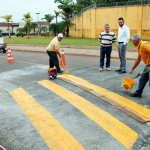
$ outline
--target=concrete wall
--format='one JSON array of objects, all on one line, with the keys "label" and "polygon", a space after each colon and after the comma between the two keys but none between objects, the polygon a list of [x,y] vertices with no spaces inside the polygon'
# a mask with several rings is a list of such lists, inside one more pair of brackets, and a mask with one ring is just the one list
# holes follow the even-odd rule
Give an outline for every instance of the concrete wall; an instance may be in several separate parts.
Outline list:
[{"label": "concrete wall", "polygon": [[105,23],[109,23],[111,27],[111,30],[115,32],[117,36],[118,28],[118,19],[119,17],[123,17],[125,20],[125,24],[130,28],[131,36],[137,33],[141,35],[143,39],[150,39],[150,18],[149,20],[150,12],[150,6],[133,6],[131,7],[122,7],[102,8],[94,9],[84,12],[83,12],[81,16],[77,17],[73,20],[73,22],[75,25],[71,28],[70,33],[71,36],[76,37],[99,38],[98,37],[100,33],[100,32],[104,30],[104,25]]}]

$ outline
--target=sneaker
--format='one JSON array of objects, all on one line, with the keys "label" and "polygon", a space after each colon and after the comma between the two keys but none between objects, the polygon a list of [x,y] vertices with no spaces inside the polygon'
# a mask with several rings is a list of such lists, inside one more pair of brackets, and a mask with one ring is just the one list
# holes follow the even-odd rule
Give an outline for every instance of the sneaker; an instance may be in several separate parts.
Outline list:
[{"label": "sneaker", "polygon": [[103,71],[103,68],[100,68],[99,70],[100,72]]},{"label": "sneaker", "polygon": [[135,93],[131,93],[130,96],[132,97],[136,97],[141,98],[143,96]]},{"label": "sneaker", "polygon": [[63,71],[61,70],[56,73],[63,73]]},{"label": "sneaker", "polygon": [[121,72],[123,70],[117,69],[119,70],[114,70],[117,72]]},{"label": "sneaker", "polygon": [[106,69],[107,71],[111,71],[110,67],[107,67]]}]

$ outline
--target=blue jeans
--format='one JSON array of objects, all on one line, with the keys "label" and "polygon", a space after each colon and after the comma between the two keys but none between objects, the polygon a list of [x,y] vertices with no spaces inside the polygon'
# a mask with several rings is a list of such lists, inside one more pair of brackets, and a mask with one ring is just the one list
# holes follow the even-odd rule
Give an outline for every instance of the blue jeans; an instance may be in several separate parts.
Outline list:
[{"label": "blue jeans", "polygon": [[[135,93],[139,95],[142,95],[144,88],[146,85],[149,80],[150,82],[150,72],[149,72],[145,74],[144,74],[140,77],[139,84],[138,88]],[[147,66],[146,65],[143,71],[144,72],[148,71],[148,70],[150,67],[150,65]]]},{"label": "blue jeans", "polygon": [[110,67],[110,63],[112,48],[112,46],[107,47],[101,46],[100,49],[100,68],[103,68],[104,66],[104,62],[105,54],[107,59],[106,62],[106,68],[109,67]]}]

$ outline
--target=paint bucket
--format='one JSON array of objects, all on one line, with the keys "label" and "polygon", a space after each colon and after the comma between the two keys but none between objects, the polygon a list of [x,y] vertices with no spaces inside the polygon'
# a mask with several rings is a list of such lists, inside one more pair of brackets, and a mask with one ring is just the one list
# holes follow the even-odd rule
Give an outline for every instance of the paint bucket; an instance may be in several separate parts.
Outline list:
[{"label": "paint bucket", "polygon": [[135,83],[135,81],[129,78],[125,78],[122,83],[122,87],[126,89],[127,90],[131,90],[133,87]]},{"label": "paint bucket", "polygon": [[53,80],[56,79],[57,75],[57,69],[55,68],[50,68],[49,67],[48,72],[49,79]]}]

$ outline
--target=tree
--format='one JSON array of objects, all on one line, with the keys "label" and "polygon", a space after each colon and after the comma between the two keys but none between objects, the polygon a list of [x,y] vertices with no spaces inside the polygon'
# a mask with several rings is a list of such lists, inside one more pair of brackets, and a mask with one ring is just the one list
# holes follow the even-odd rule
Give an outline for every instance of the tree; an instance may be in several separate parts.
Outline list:
[{"label": "tree", "polygon": [[[46,14],[44,18],[41,19],[44,20],[45,19],[49,24],[49,26],[51,22],[54,18],[54,16],[50,14]],[[49,32],[50,32],[50,31],[49,30]]]},{"label": "tree", "polygon": [[2,33],[2,30],[0,30],[0,33]]},{"label": "tree", "polygon": [[13,16],[11,15],[7,15],[0,17],[4,19],[7,21],[8,25],[8,30],[9,38],[11,38],[10,33],[10,29],[9,24],[12,19]]},{"label": "tree", "polygon": [[32,18],[30,14],[31,13],[28,13],[23,15],[25,17],[21,20],[24,20],[26,23],[27,27],[27,31],[28,39],[30,39],[29,33],[30,33],[29,29],[30,31],[29,27],[31,20],[32,22]]},{"label": "tree", "polygon": [[47,32],[47,28],[48,30],[47,26],[42,26],[41,29],[41,31],[46,32]]},{"label": "tree", "polygon": [[83,8],[89,6],[93,4],[94,0],[77,0],[77,4],[81,6],[81,8]]},{"label": "tree", "polygon": [[50,32],[51,30],[54,34],[56,36],[59,31],[58,23],[52,23],[51,25],[50,23],[49,30]]},{"label": "tree", "polygon": [[29,27],[32,31],[33,28],[34,31],[34,35],[36,31],[36,28],[38,28],[38,24],[35,22],[31,22],[29,26]]},{"label": "tree", "polygon": [[66,37],[70,36],[69,35],[69,28],[71,25],[71,21],[70,17],[71,19],[73,12],[74,14],[74,4],[73,0],[55,0],[55,4],[56,3],[60,4],[58,6],[59,10],[60,8],[62,12],[60,13],[63,15],[62,18],[64,20],[66,27]]},{"label": "tree", "polygon": [[62,21],[58,23],[54,23],[50,24],[49,30],[53,32],[55,36],[59,33],[63,33],[64,35],[66,26],[64,21]]},{"label": "tree", "polygon": [[17,32],[17,36],[22,36],[22,38],[25,34],[25,28],[17,28],[16,30]]},{"label": "tree", "polygon": [[60,12],[55,10],[54,10],[56,21],[56,23],[58,23],[57,19],[60,14]]}]

